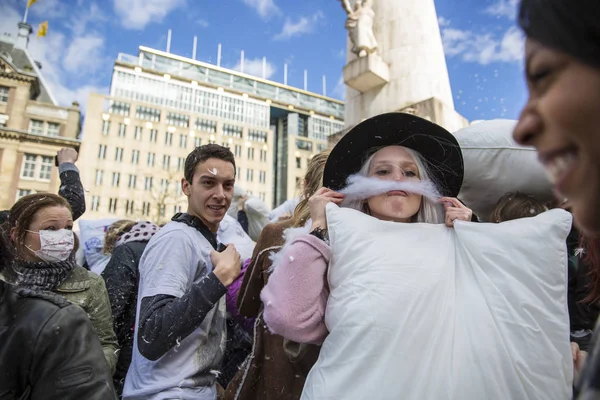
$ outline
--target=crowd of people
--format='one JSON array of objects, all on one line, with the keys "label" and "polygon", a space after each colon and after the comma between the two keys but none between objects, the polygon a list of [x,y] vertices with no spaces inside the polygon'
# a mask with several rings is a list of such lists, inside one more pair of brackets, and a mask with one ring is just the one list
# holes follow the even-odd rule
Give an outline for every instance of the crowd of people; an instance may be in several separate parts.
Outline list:
[{"label": "crowd of people", "polygon": [[[600,4],[595,0],[521,0],[519,22],[526,35],[526,77],[530,95],[512,136],[519,144],[534,147],[554,187],[556,201],[547,203],[524,191],[512,191],[497,199],[491,215],[477,215],[459,198],[466,168],[457,137],[434,123],[410,114],[390,113],[374,116],[353,127],[333,148],[314,155],[308,165],[300,195],[270,212],[236,185],[236,159],[228,148],[214,144],[197,147],[187,156],[181,186],[189,207],[161,227],[150,221],[121,220],[111,223],[102,239],[107,264],[98,275],[76,257],[80,244],[73,224],[85,213],[85,194],[75,163],[78,155],[74,149],[62,149],[57,156],[61,186],[58,194],[38,193],[22,197],[0,216],[0,398],[14,399],[288,399],[421,398],[438,390],[436,398],[600,399],[600,333],[593,331],[600,312],[600,178],[600,141],[594,121],[600,106]],[[524,254],[535,261],[520,268],[539,268],[546,251],[558,261],[532,283],[523,275],[516,286],[496,297],[535,298],[518,311],[504,303],[455,305],[465,325],[485,321],[468,315],[480,312],[497,315],[494,324],[501,337],[505,325],[522,341],[518,360],[509,350],[496,352],[494,338],[469,337],[470,345],[453,354],[435,354],[456,343],[455,332],[442,320],[420,327],[419,316],[430,312],[428,300],[447,276],[434,268],[422,275],[435,250],[392,240],[409,236],[440,238],[439,249],[454,249],[471,226],[483,227],[482,233],[516,225],[530,228],[537,240],[522,245],[503,240],[492,248],[482,239],[482,257],[457,253],[453,258],[476,264],[475,259],[502,265],[503,254]],[[566,332],[539,332],[551,320],[561,322],[543,296],[551,286],[565,291],[564,302]],[[542,216],[559,225],[572,215],[574,223],[558,233],[559,244],[548,249],[551,233],[534,231]],[[346,191],[355,176],[370,184],[361,197]],[[346,239],[362,230],[374,233],[347,248]],[[424,333],[435,339],[419,349],[424,357],[414,358],[410,348],[422,345]],[[521,313],[528,325],[511,325],[510,316]],[[439,360],[440,368],[418,365],[424,360]],[[412,273],[427,277],[427,282],[410,281]],[[463,292],[478,291],[480,283],[470,283]],[[506,276],[485,276],[496,283],[510,278]],[[450,306],[442,312],[451,316],[456,310]],[[403,342],[407,332],[413,334],[411,343]],[[551,276],[563,268],[566,276]],[[380,250],[379,242],[394,244]],[[465,366],[460,359],[476,360]],[[477,385],[467,377],[478,376]]]}]

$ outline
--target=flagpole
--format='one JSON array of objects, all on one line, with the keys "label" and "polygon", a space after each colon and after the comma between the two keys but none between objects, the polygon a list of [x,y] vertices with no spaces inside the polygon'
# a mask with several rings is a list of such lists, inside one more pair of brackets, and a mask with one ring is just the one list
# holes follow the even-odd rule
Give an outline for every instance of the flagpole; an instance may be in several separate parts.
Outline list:
[{"label": "flagpole", "polygon": [[[27,21],[29,7],[27,4],[23,19],[23,23],[26,23]],[[25,0],[27,1],[29,0]]]}]

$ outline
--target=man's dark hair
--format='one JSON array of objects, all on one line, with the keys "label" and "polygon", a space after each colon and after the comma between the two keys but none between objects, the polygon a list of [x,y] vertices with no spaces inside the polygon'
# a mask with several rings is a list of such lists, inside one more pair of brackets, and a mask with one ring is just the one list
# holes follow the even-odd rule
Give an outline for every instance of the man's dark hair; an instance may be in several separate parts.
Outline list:
[{"label": "man's dark hair", "polygon": [[210,144],[197,147],[186,157],[184,176],[188,182],[192,183],[195,170],[197,165],[211,158],[219,159],[233,164],[234,172],[236,167],[235,160],[233,153],[226,147],[214,144]]}]

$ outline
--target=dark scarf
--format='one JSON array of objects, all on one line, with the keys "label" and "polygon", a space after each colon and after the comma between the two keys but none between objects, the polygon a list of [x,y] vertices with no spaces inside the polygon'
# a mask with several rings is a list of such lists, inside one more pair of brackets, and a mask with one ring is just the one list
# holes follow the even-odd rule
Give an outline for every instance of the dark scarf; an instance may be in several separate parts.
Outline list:
[{"label": "dark scarf", "polygon": [[14,284],[18,286],[41,290],[45,290],[52,291],[67,279],[77,264],[74,257],[71,257],[64,261],[48,263],[49,262],[32,262],[19,259],[12,262],[10,274]]},{"label": "dark scarf", "polygon": [[600,68],[600,0],[522,0],[519,15],[519,23],[527,36],[540,42],[544,45],[566,53],[579,60],[591,66]]}]

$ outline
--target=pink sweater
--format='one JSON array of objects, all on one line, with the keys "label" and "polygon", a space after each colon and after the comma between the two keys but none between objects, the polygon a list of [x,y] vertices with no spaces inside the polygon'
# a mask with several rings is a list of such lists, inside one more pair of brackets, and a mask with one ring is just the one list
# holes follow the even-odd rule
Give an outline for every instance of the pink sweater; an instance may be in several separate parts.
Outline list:
[{"label": "pink sweater", "polygon": [[267,284],[261,292],[261,299],[264,304],[264,320],[272,333],[277,334],[295,342],[321,344],[328,334],[324,319],[325,311],[329,292],[326,280],[326,273],[331,254],[331,248],[321,240],[312,235],[307,234],[299,237],[283,248],[282,253]]}]

